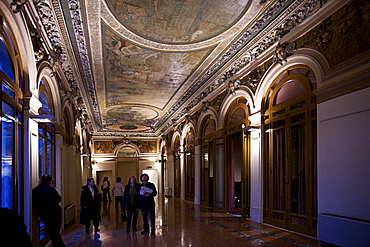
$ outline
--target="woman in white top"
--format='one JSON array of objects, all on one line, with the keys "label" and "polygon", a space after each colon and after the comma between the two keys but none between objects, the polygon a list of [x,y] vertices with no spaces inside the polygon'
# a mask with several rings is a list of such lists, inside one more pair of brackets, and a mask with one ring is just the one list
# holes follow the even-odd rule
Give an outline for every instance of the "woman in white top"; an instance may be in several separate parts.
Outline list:
[{"label": "woman in white top", "polygon": [[112,190],[112,193],[115,199],[115,204],[116,214],[119,214],[119,210],[118,205],[120,203],[122,209],[122,203],[124,191],[124,185],[121,184],[121,177],[119,177],[117,178],[117,182],[114,186]]}]

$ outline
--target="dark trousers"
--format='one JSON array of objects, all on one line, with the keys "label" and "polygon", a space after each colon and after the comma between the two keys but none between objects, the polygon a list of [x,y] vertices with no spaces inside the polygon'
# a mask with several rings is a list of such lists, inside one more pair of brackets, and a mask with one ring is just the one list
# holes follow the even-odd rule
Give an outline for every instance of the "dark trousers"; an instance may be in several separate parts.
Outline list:
[{"label": "dark trousers", "polygon": [[52,242],[52,246],[55,247],[64,247],[65,245],[61,237],[60,232],[62,220],[62,218],[58,219],[54,218],[50,218],[48,219],[41,219],[45,227],[46,232],[48,233],[50,238]]},{"label": "dark trousers", "polygon": [[120,210],[119,209],[118,205],[120,204],[120,205],[122,209],[122,204],[123,196],[115,196],[115,205],[116,213],[118,214]]},{"label": "dark trousers", "polygon": [[144,227],[143,225],[144,230],[149,231],[149,225],[148,218],[149,216],[151,231],[154,232],[155,230],[155,208],[144,208],[146,209],[141,209],[143,220]]},{"label": "dark trousers", "polygon": [[103,201],[106,202],[111,201],[110,196],[110,189],[102,189],[103,193]]},{"label": "dark trousers", "polygon": [[[99,227],[99,221],[97,220],[92,220],[93,222],[93,226],[94,224],[95,232]],[[89,231],[91,223],[91,220],[89,220],[85,226],[86,231]]]},{"label": "dark trousers", "polygon": [[138,217],[138,209],[135,207],[129,207],[131,208],[127,209],[127,218],[126,229],[129,230],[131,229],[131,218],[132,220],[132,229],[135,230],[136,230],[137,221]]}]

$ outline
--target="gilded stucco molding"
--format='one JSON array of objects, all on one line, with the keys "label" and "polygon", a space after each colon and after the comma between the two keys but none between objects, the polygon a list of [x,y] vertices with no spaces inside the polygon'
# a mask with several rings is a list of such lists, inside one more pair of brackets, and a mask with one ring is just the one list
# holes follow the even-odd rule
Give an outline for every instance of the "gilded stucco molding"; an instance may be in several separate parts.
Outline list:
[{"label": "gilded stucco molding", "polygon": [[[33,2],[39,16],[40,21],[47,35],[52,48],[50,60],[54,70],[58,70],[59,67],[63,71],[64,75],[68,82],[70,89],[70,93],[64,92],[63,88],[61,91],[65,97],[73,97],[76,108],[83,110],[84,121],[91,132],[94,130],[88,115],[88,110],[81,95],[81,83],[77,82],[78,78],[78,74],[71,64],[73,60],[69,58],[73,54],[64,23],[63,16],[60,9],[59,1],[55,1],[51,2],[47,0],[34,0]],[[64,27],[64,30],[59,28]]]},{"label": "gilded stucco molding", "polygon": [[29,1],[27,0],[13,0],[10,4],[11,8],[12,8],[14,13],[18,13],[22,11],[24,9],[24,5]]}]

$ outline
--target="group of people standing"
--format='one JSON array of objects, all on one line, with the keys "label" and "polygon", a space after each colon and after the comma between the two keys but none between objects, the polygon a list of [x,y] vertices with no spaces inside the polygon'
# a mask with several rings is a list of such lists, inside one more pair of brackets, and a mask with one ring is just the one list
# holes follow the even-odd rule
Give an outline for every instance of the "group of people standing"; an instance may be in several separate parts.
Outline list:
[{"label": "group of people standing", "polygon": [[[127,210],[127,217],[126,232],[129,232],[131,228],[131,222],[132,224],[132,231],[137,231],[136,227],[138,215],[138,211],[140,208],[141,212],[143,221],[143,230],[140,234],[145,234],[149,233],[149,229],[151,235],[155,235],[155,202],[154,198],[157,194],[156,186],[153,183],[149,182],[149,177],[147,174],[143,174],[139,177],[142,183],[138,184],[135,177],[133,176],[130,177],[127,186],[126,184],[123,200],[122,211]],[[149,220],[150,222],[150,229],[149,226]]]},{"label": "group of people standing", "polygon": [[[136,227],[138,218],[139,210],[141,211],[143,222],[143,230],[140,234],[148,234],[155,235],[155,203],[154,198],[157,194],[156,186],[150,182],[148,174],[143,174],[139,177],[142,183],[137,183],[136,179],[133,175],[129,179],[127,185],[122,185],[120,176],[117,178],[117,182],[112,189],[112,193],[115,198],[115,205],[116,213],[119,214],[119,203],[123,213],[127,212],[126,232],[130,232],[130,230],[137,231]],[[33,189],[32,193],[34,206],[49,235],[52,242],[53,246],[66,246],[61,238],[60,232],[62,220],[62,209],[60,205],[62,198],[56,188],[52,186],[53,180],[50,175],[43,175],[40,180],[40,184]],[[99,223],[101,219],[100,209],[101,210],[101,201],[108,202],[111,196],[103,198],[102,194],[98,189],[93,178],[87,178],[87,184],[81,187],[82,189],[80,197],[81,210],[80,215],[80,223],[84,225],[86,232],[90,232],[91,220],[93,224],[95,235],[99,232]],[[105,189],[110,186],[108,178],[104,178],[103,185]],[[103,194],[109,195],[107,191],[103,189]]]},{"label": "group of people standing", "polygon": [[[138,218],[139,210],[141,211],[143,222],[143,230],[140,234],[148,234],[155,235],[155,203],[154,198],[157,194],[156,186],[153,183],[149,182],[149,177],[147,174],[143,174],[139,177],[142,183],[137,183],[136,177],[132,176],[129,179],[127,185],[121,184],[121,178],[117,177],[117,183],[113,186],[112,193],[115,199],[115,209],[117,214],[119,214],[119,206],[120,204],[123,213],[127,212],[126,232],[130,232],[130,230],[137,231],[136,227]],[[104,191],[110,184],[107,177],[105,177],[102,185],[103,197],[96,186],[94,181],[91,177],[87,181],[87,185],[82,186],[81,199],[81,206],[80,223],[85,225],[86,231],[89,232],[91,221],[93,222],[95,233],[100,232],[99,223],[101,220],[100,212],[101,208],[101,201],[107,202],[110,201],[110,196],[106,197],[105,194],[109,195],[106,190]]]}]

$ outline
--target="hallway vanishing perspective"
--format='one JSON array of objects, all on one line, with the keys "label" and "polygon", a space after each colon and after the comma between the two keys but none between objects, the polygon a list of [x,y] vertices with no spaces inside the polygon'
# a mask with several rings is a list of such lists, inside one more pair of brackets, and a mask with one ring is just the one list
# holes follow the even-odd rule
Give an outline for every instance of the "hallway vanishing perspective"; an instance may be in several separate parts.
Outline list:
[{"label": "hallway vanishing perspective", "polygon": [[157,200],[156,223],[156,236],[141,235],[142,225],[141,214],[139,214],[138,226],[138,231],[126,233],[125,228],[125,223],[121,221],[120,214],[115,214],[114,207],[114,203],[104,203],[102,209],[102,220],[99,235],[94,235],[90,230],[90,233],[86,233],[83,226],[79,224],[78,218],[70,224],[62,233],[63,239],[67,247],[106,246],[114,247],[135,246],[207,246],[281,246],[287,247],[292,246],[320,246],[317,239],[262,224],[252,222],[248,220],[242,223],[237,216],[224,213],[218,213],[212,212],[202,207],[180,200],[172,198],[165,198],[160,195]]},{"label": "hallway vanishing perspective", "polygon": [[[52,239],[60,229],[64,241],[69,247],[114,246],[281,246],[370,247],[370,177],[370,0],[150,0],[0,0],[0,113],[0,164],[0,209],[11,210],[23,221],[34,247],[52,247]],[[104,189],[106,195],[121,197],[121,190],[112,190],[117,180],[125,186],[133,175],[139,183],[142,174],[147,174],[157,191],[156,230],[154,235],[140,235],[143,229],[140,213],[137,232],[127,232],[113,202],[102,203],[102,220],[98,236],[87,234],[78,217],[85,204],[81,199],[81,187],[94,180],[93,198]],[[31,194],[45,174],[62,199],[53,205],[58,209],[58,219],[50,221],[60,228],[48,232],[48,220],[37,212],[38,199]],[[14,244],[5,244],[1,240],[16,241],[6,233],[0,241],[0,246],[25,246]],[[14,234],[17,228],[2,224]]]}]

